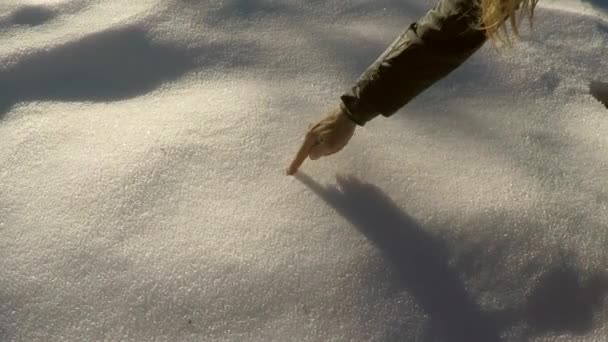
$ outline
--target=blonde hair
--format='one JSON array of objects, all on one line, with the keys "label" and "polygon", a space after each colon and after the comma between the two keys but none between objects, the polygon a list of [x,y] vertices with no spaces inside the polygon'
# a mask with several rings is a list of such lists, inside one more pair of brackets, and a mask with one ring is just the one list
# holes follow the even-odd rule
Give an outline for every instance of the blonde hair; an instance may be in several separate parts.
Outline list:
[{"label": "blonde hair", "polygon": [[[479,0],[480,16],[479,29],[484,30],[488,38],[496,45],[502,45],[511,46],[511,36],[519,37],[519,26],[525,17],[527,18],[532,28],[533,20],[534,10],[538,0]],[[510,25],[504,24],[508,20]],[[510,33],[508,28],[510,26]]]}]

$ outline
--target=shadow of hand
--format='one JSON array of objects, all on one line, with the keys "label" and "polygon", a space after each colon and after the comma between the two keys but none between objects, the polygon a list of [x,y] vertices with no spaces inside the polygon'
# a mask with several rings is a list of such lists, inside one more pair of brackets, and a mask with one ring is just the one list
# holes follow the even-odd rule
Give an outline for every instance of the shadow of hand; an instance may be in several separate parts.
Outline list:
[{"label": "shadow of hand", "polygon": [[323,187],[303,173],[298,173],[296,177],[346,219],[376,246],[395,270],[403,287],[414,296],[421,307],[431,318],[433,331],[431,339],[439,338],[447,341],[490,342],[499,340],[497,324],[470,298],[460,277],[449,265],[448,253],[443,241],[426,231],[411,217],[404,212],[379,188],[371,184],[365,183],[353,177],[337,177],[337,186]]}]

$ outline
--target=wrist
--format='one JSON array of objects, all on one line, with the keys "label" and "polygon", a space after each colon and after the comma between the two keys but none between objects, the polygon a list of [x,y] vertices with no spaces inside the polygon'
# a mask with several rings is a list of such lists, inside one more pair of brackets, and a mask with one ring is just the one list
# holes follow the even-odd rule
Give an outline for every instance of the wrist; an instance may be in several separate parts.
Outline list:
[{"label": "wrist", "polygon": [[340,115],[343,117],[348,118],[348,120],[355,124],[359,126],[364,126],[365,123],[354,116],[350,111],[345,105],[342,101],[340,104]]}]

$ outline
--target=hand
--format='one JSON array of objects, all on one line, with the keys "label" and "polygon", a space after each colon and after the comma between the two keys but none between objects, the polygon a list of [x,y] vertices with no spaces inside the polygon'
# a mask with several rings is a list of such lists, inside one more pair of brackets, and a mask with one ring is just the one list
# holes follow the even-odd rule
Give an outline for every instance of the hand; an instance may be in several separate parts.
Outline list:
[{"label": "hand", "polygon": [[348,118],[341,108],[339,108],[329,112],[326,117],[310,128],[306,135],[303,143],[286,172],[288,176],[296,173],[304,161],[308,157],[312,160],[338,152],[345,146],[353,135],[356,125],[353,121]]}]

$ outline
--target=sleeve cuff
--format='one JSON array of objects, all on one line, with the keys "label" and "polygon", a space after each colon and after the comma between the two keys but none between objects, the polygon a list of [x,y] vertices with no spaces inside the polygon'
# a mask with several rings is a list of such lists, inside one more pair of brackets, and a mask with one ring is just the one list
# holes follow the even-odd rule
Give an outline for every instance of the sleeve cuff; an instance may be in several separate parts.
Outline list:
[{"label": "sleeve cuff", "polygon": [[376,113],[372,110],[366,107],[361,105],[357,99],[351,95],[341,95],[341,101],[340,106],[345,115],[352,121],[358,125],[363,126],[369,121],[378,115],[378,113]]}]

